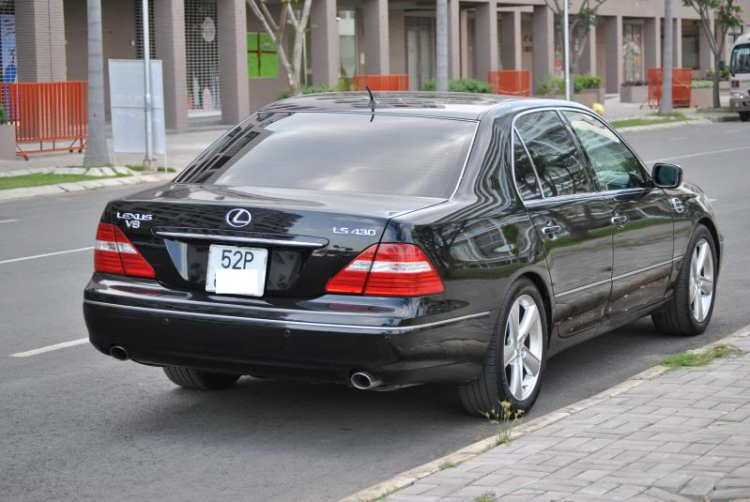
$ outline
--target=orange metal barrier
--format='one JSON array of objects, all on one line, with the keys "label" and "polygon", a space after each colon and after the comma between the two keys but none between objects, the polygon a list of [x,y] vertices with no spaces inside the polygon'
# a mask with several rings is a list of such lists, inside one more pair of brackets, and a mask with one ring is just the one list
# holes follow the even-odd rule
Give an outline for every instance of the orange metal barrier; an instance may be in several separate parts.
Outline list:
[{"label": "orange metal barrier", "polygon": [[354,75],[354,90],[363,91],[368,87],[373,91],[405,91],[409,90],[409,79],[408,75]]},{"label": "orange metal barrier", "polygon": [[[682,107],[689,107],[691,102],[692,76],[692,68],[673,68],[672,85],[672,95],[673,107],[677,108]],[[660,68],[649,68],[648,73],[648,102],[650,107],[654,108],[660,106],[663,76],[663,70]]]},{"label": "orange metal barrier", "polygon": [[80,152],[84,149],[87,135],[87,81],[71,81],[69,82],[48,82],[0,83],[0,103],[5,108],[8,120],[15,128],[17,155],[28,159],[28,154],[56,151],[76,151]]},{"label": "orange metal barrier", "polygon": [[500,71],[492,71],[488,72],[488,81],[492,87],[495,94],[509,95],[514,96],[530,96],[531,92],[530,83],[530,72],[527,70],[502,70]]}]

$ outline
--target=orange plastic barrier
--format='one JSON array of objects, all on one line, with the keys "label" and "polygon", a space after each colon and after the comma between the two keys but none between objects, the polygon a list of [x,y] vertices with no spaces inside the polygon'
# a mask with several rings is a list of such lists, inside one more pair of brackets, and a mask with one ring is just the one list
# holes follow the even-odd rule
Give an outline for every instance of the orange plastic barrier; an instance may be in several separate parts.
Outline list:
[{"label": "orange plastic barrier", "polygon": [[[682,107],[689,107],[691,100],[692,78],[692,68],[673,68],[672,83],[672,95],[673,107],[677,108]],[[662,88],[663,72],[662,68],[649,68],[648,73],[648,98],[649,106],[653,108],[660,106]]]},{"label": "orange plastic barrier", "polygon": [[354,86],[355,90],[362,91],[368,87],[373,91],[405,91],[409,90],[409,79],[408,75],[354,75]]},{"label": "orange plastic barrier", "polygon": [[7,120],[15,126],[17,155],[28,159],[28,154],[56,151],[84,151],[87,134],[87,81],[71,81],[69,82],[48,82],[0,83],[0,102],[6,111]]},{"label": "orange plastic barrier", "polygon": [[488,72],[488,81],[492,87],[495,94],[518,96],[530,96],[531,92],[530,83],[530,72],[527,70],[503,70],[499,71],[492,71]]}]

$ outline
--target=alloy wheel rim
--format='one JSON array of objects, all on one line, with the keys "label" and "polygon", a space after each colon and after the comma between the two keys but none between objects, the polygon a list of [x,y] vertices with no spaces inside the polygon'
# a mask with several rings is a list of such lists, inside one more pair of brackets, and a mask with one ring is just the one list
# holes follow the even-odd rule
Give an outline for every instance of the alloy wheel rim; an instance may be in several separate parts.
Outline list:
[{"label": "alloy wheel rim", "polygon": [[701,239],[697,244],[691,258],[689,295],[690,293],[690,308],[694,319],[699,322],[703,322],[709,315],[712,304],[714,292],[714,262],[711,247],[706,239]]},{"label": "alloy wheel rim", "polygon": [[541,371],[543,343],[543,331],[539,307],[530,295],[521,295],[513,302],[506,324],[504,342],[504,369],[511,394],[517,401],[524,401],[535,391]]}]

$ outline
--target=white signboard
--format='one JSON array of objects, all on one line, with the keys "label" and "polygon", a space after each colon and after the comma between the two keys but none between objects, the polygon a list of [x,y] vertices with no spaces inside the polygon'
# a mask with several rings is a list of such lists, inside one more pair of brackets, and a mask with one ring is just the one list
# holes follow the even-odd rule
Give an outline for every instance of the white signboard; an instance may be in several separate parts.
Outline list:
[{"label": "white signboard", "polygon": [[[144,62],[140,60],[119,60],[109,59],[109,70],[110,94],[114,151],[120,153],[146,153],[145,112],[145,93]],[[151,60],[151,78],[153,137],[153,153],[159,155],[166,155],[162,66],[162,60]]]}]

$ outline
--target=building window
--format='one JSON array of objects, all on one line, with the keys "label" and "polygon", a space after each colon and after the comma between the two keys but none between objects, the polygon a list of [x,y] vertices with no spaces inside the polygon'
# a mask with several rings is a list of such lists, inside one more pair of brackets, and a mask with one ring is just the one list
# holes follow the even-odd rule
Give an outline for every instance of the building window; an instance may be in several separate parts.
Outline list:
[{"label": "building window", "polygon": [[358,73],[358,65],[357,32],[356,27],[357,19],[355,10],[339,10],[337,19],[338,21],[339,41],[340,55],[340,77],[346,79],[351,79]]},{"label": "building window", "polygon": [[407,16],[405,19],[407,72],[409,76],[410,90],[421,90],[428,80],[435,79],[436,69],[436,33],[435,17],[417,17]]},{"label": "building window", "polygon": [[221,109],[220,74],[218,40],[221,35],[220,27],[217,22],[218,10],[216,0],[185,0],[185,26],[188,102],[187,104],[189,115],[212,114],[219,114]]},{"label": "building window", "polygon": [[249,78],[277,78],[279,74],[279,67],[277,50],[269,35],[265,33],[254,33],[252,32],[247,34],[248,68],[248,74]]},{"label": "building window", "polygon": [[0,52],[2,68],[2,82],[7,83],[11,83],[16,82],[17,78],[16,28],[14,2],[13,0],[0,0]]},{"label": "building window", "polygon": [[684,21],[682,28],[682,53],[683,58],[682,62],[682,66],[686,68],[690,68],[696,70],[700,68],[700,49],[699,32],[700,28],[698,22],[692,21]]},{"label": "building window", "polygon": [[622,44],[624,68],[624,81],[629,82],[645,81],[644,71],[643,42],[643,23],[627,21],[623,23],[623,39]]}]

